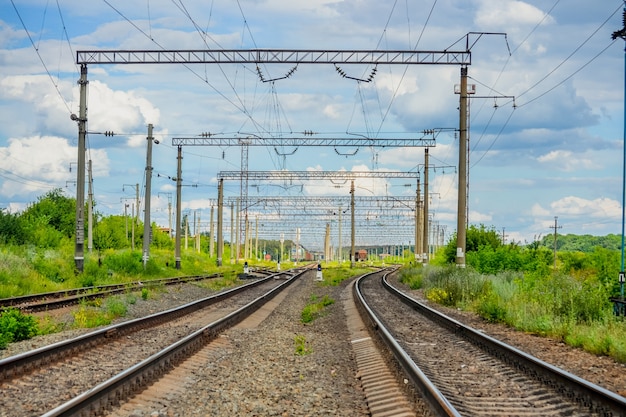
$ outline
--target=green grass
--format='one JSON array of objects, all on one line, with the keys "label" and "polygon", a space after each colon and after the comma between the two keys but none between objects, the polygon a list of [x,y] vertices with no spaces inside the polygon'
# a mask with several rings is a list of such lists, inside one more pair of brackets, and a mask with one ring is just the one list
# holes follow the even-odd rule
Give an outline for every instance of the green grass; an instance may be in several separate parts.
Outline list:
[{"label": "green grass", "polygon": [[486,320],[492,322],[503,323],[518,330],[562,340],[569,345],[580,348],[595,354],[609,356],[622,363],[626,363],[626,323],[623,318],[614,317],[612,305],[609,301],[609,289],[604,287],[595,277],[573,277],[562,274],[545,277],[526,277],[520,273],[506,272],[495,275],[482,275],[470,268],[438,267],[432,265],[427,268],[405,268],[401,273],[401,280],[407,284],[418,283],[417,288],[423,288],[426,297],[436,303],[475,312]]},{"label": "green grass", "polygon": [[301,316],[301,322],[305,324],[312,322],[323,315],[325,307],[332,305],[335,301],[331,298],[325,295],[320,299],[317,295],[312,295],[309,302],[302,311]]},{"label": "green grass", "polygon": [[301,356],[307,355],[312,353],[313,352],[312,348],[304,335],[298,334],[294,336],[295,353],[296,355]]},{"label": "green grass", "polygon": [[359,267],[351,268],[348,266],[332,266],[322,265],[322,273],[323,281],[319,283],[322,285],[335,286],[340,285],[344,280],[349,279],[353,277],[362,275],[366,273],[371,272],[371,269],[366,267]]},{"label": "green grass", "polygon": [[72,312],[74,320],[73,326],[77,328],[92,328],[111,324],[114,319],[124,317],[127,312],[127,305],[122,298],[116,296],[103,299],[98,299],[87,302],[81,302],[78,309]]}]

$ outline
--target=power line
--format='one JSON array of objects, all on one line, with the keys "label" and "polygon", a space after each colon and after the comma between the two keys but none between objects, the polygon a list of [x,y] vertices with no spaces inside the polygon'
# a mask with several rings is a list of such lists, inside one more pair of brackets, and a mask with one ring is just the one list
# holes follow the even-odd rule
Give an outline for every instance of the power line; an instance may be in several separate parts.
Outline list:
[{"label": "power line", "polygon": [[11,0],[11,3],[19,19],[22,26],[28,37],[30,42],[47,74],[50,80],[54,86],[57,93],[60,98],[68,111],[70,115],[72,112],[68,104],[61,93],[57,82],[55,82],[54,78],[51,74],[46,64],[41,55],[38,47],[36,46],[34,41],[24,22],[20,13],[15,4],[14,0]]}]

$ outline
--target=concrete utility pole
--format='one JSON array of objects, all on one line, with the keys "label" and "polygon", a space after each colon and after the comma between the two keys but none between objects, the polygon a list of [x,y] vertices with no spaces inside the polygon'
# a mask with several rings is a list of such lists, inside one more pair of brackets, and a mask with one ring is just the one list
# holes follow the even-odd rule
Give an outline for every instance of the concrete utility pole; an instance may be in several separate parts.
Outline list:
[{"label": "concrete utility pole", "polygon": [[235,247],[234,242],[234,236],[235,232],[234,227],[234,203],[231,203],[230,224],[230,263],[234,265],[234,251]]},{"label": "concrete utility pole", "polygon": [[[618,279],[620,286],[620,298],[624,301],[624,285],[626,280],[625,275],[625,238],[626,216],[626,46],[624,52],[624,74],[625,78],[624,91],[623,140],[622,180],[622,201],[621,224],[621,262],[620,271],[618,275]],[[623,13],[623,27],[620,29],[612,33],[612,39],[615,40],[619,38],[626,41],[626,0],[624,0]]]},{"label": "concrete utility pole", "polygon": [[259,234],[258,230],[259,226],[259,219],[258,215],[256,215],[255,232],[255,254],[258,261],[259,257],[258,255],[259,253],[258,248]]},{"label": "concrete utility pole", "polygon": [[240,241],[240,229],[239,229],[241,225],[240,222],[240,209],[241,201],[239,197],[236,202],[236,226],[235,226],[237,229],[235,235],[236,242],[235,245],[236,249],[235,258],[235,263],[239,263]]},{"label": "concrete utility pole", "polygon": [[[459,120],[460,131],[459,138],[458,189],[457,232],[457,242],[456,265],[459,267],[464,268],[466,264],[465,256],[466,250],[466,233],[467,187],[467,105],[468,97],[467,84],[468,70],[467,66],[461,67],[460,93]],[[425,223],[429,220],[425,216]],[[428,199],[425,194],[425,201]]]},{"label": "concrete utility pole", "polygon": [[553,245],[554,259],[554,268],[556,271],[557,263],[557,230],[563,227],[561,226],[557,226],[558,217],[556,215],[554,218],[554,226],[550,227],[554,229],[554,241]]},{"label": "concrete utility pole", "polygon": [[224,193],[223,189],[224,185],[223,179],[219,179],[218,186],[218,197],[217,220],[217,267],[222,266],[223,262],[223,251],[224,247],[223,242],[223,197]]},{"label": "concrete utility pole", "polygon": [[422,237],[423,239],[423,225],[422,216],[423,218],[421,199],[421,186],[420,179],[418,176],[417,181],[415,213],[415,259],[417,262],[421,262],[423,250]]},{"label": "concrete utility pole", "polygon": [[92,185],[93,181],[92,176],[92,163],[91,158],[88,162],[88,251],[91,255],[93,247],[93,189]]},{"label": "concrete utility pole", "polygon": [[338,256],[339,264],[341,264],[343,260],[342,255],[342,208],[343,207],[339,206],[338,217]]},{"label": "concrete utility pole", "polygon": [[422,240],[423,252],[423,264],[425,265],[429,263],[429,257],[430,253],[429,246],[429,148],[425,148],[424,165],[424,201],[423,203],[424,211],[423,215],[424,219],[423,236]]},{"label": "concrete utility pole", "polygon": [[79,82],[80,87],[79,110],[79,115],[78,119],[73,113],[70,118],[78,122],[78,144],[77,167],[77,182],[76,205],[75,249],[75,253],[74,258],[76,271],[80,273],[84,271],[84,205],[85,171],[86,130],[87,116],[87,110],[86,106],[87,96],[87,64],[81,64],[81,74]]},{"label": "concrete utility pole", "polygon": [[159,144],[158,140],[154,140],[152,135],[153,131],[153,125],[149,123],[148,127],[147,146],[147,150],[145,174],[145,182],[146,186],[145,197],[144,220],[143,251],[143,265],[145,270],[149,258],[151,235],[150,204],[151,196],[152,162],[152,148],[153,142]]},{"label": "concrete utility pole", "polygon": [[209,256],[213,258],[214,250],[214,237],[215,239],[214,232],[214,206],[211,206],[210,215],[209,237]]},{"label": "concrete utility pole", "polygon": [[160,197],[162,193],[163,194],[167,196],[168,200],[168,221],[169,233],[168,233],[171,239],[173,237],[172,226],[172,198],[171,193],[167,192],[159,192],[157,197]]},{"label": "concrete utility pole", "polygon": [[328,262],[330,261],[330,223],[327,223],[326,226],[324,243],[325,261]]},{"label": "concrete utility pole", "polygon": [[350,254],[351,268],[355,268],[355,197],[355,190],[354,179],[351,182],[350,195],[351,193],[351,252]]},{"label": "concrete utility pole", "polygon": [[182,147],[178,145],[177,165],[176,188],[176,224],[175,247],[175,259],[176,269],[179,270],[181,269],[181,228],[182,223],[181,219],[182,213],[181,214],[182,200],[182,153]]}]

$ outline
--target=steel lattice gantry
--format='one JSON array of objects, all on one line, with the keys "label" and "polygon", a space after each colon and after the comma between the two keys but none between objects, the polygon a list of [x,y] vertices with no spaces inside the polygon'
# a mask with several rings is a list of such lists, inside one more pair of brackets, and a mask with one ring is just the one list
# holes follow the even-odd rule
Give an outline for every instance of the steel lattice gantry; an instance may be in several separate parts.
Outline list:
[{"label": "steel lattice gantry", "polygon": [[363,147],[363,146],[384,148],[387,147],[434,147],[436,144],[436,135],[432,133],[424,133],[421,137],[407,138],[380,138],[358,137],[347,137],[343,138],[335,137],[318,137],[314,136],[292,137],[257,137],[253,136],[231,137],[226,137],[214,136],[206,137],[172,138],[172,146],[242,146],[242,139],[246,141],[246,145],[251,146],[291,146],[295,147],[304,146],[351,147]]},{"label": "steel lattice gantry", "polygon": [[461,65],[465,66],[471,64],[471,54],[470,50],[460,51],[425,51],[403,50],[316,50],[294,49],[247,49],[232,50],[219,49],[215,50],[84,50],[76,52],[76,64],[217,64],[266,64],[277,63],[300,64],[372,64],[429,65]]},{"label": "steel lattice gantry", "polygon": [[[186,50],[80,50],[76,52],[76,64],[80,65],[80,79],[79,116],[72,115],[72,119],[78,122],[78,139],[77,174],[75,262],[77,270],[82,272],[84,265],[84,215],[82,207],[84,207],[86,130],[87,122],[87,67],[91,64],[102,64],[106,65],[123,64],[269,64],[277,63],[300,64],[361,64],[376,65],[380,64],[399,65],[456,65],[461,67],[461,86],[466,78],[467,68],[471,63],[471,51],[467,44],[465,50],[454,51],[378,50],[318,50],[296,49]],[[462,87],[461,92],[461,122],[465,113],[464,101],[468,96]],[[218,225],[218,266],[222,263],[220,242],[221,232]],[[466,126],[461,123],[460,128],[461,142],[465,140]],[[361,146],[371,146],[366,139],[362,139]],[[180,265],[179,252],[177,248],[177,269]],[[177,212],[177,232],[180,227],[179,217]],[[328,146],[342,146],[336,143]]]},{"label": "steel lattice gantry", "polygon": [[316,171],[249,171],[245,172],[239,171],[220,171],[218,174],[218,179],[231,180],[241,180],[245,175],[248,179],[255,180],[313,180],[317,179],[340,180],[350,180],[360,178],[408,178],[419,179],[419,173],[415,171]]}]

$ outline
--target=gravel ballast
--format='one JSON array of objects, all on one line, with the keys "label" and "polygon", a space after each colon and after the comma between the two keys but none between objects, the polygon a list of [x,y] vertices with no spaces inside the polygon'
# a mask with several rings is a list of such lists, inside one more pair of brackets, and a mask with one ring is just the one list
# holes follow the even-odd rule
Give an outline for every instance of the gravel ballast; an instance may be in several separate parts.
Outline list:
[{"label": "gravel ballast", "polygon": [[[347,282],[338,287],[322,286],[314,280],[314,273],[309,273],[292,285],[289,294],[271,314],[255,328],[233,328],[220,337],[229,342],[213,361],[197,368],[189,378],[193,381],[183,393],[171,398],[158,409],[133,411],[131,416],[177,417],[188,416],[322,416],[326,415],[357,416],[369,416],[357,371],[342,303]],[[441,310],[454,318],[521,349],[543,360],[619,394],[626,395],[626,366],[606,357],[599,357],[568,346],[560,342],[516,331],[501,325],[486,323],[471,313],[445,308],[429,303],[431,307]],[[182,284],[154,294],[147,300],[139,299],[130,306],[126,320],[168,309],[208,295],[213,292],[193,284]],[[0,354],[5,357],[46,345],[90,330],[71,330],[12,344]],[[323,315],[309,324],[303,324],[300,319],[302,310],[314,296],[320,299],[326,295],[336,301],[324,309]],[[302,340],[308,352],[303,355],[297,354],[296,340]],[[71,316],[68,311],[53,313],[61,316]],[[422,294],[411,291],[417,299]]]}]

